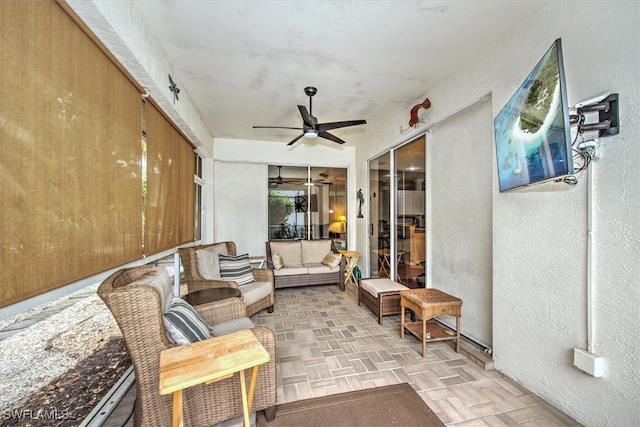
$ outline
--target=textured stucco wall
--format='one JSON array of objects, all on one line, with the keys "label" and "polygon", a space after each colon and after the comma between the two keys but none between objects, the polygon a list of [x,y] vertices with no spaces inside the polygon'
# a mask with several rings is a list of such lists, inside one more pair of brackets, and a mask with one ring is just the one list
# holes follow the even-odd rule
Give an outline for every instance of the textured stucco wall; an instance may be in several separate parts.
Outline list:
[{"label": "textured stucco wall", "polygon": [[[431,286],[462,299],[464,320],[461,324],[461,333],[488,346],[492,346],[492,212],[491,205],[493,160],[492,153],[491,103],[487,100],[430,129],[429,136],[430,172],[428,182],[430,199],[427,218],[427,235],[431,246],[430,261],[427,271],[430,275]],[[455,318],[446,316],[443,321],[455,327]]]},{"label": "textured stucco wall", "polygon": [[[515,27],[485,52],[481,52],[456,73],[425,92],[433,104],[425,115],[425,123],[413,130],[416,134],[470,104],[486,93],[491,93],[493,116],[501,109],[518,86],[557,37],[562,37],[569,101],[570,105],[606,90],[620,93],[621,134],[601,140],[600,160],[594,164],[595,292],[596,352],[605,358],[605,375],[596,379],[573,367],[573,347],[587,348],[586,316],[587,176],[583,173],[577,186],[547,184],[514,193],[499,194],[494,169],[492,185],[493,259],[493,332],[494,358],[497,368],[584,424],[591,426],[633,426],[640,420],[640,289],[640,171],[640,3],[628,1],[561,2],[551,4]],[[410,106],[424,99],[423,95],[407,102],[407,108],[380,128],[379,137],[358,150],[358,169],[366,169],[366,161],[391,146],[410,139],[412,134],[400,134],[399,128],[406,125]],[[365,245],[366,228],[358,228],[358,245]]]}]

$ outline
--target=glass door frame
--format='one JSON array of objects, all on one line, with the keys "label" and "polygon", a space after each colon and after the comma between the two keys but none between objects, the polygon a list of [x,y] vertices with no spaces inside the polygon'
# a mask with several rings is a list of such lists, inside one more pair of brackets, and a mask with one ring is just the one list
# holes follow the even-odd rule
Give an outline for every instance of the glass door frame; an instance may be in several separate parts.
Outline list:
[{"label": "glass door frame", "polygon": [[[430,187],[429,131],[425,130],[424,132],[414,135],[389,149],[372,157],[367,160],[367,186],[370,196],[367,208],[367,216],[369,224],[367,228],[367,251],[369,255],[367,266],[367,274],[372,277],[375,272],[379,272],[379,254],[375,255],[379,249],[378,245],[373,246],[373,239],[379,238],[373,235],[375,228],[371,214],[372,193],[377,192],[379,197],[382,197],[379,184],[375,189],[371,188],[372,178],[372,162],[379,160],[385,155],[389,155],[389,184],[390,188],[389,205],[389,260],[397,260],[398,240],[398,226],[397,221],[398,213],[397,200],[399,185],[396,168],[397,159],[396,152],[421,138],[425,138],[424,159],[424,178],[425,190],[424,201],[425,209],[423,222],[426,234],[425,239],[424,282],[421,286],[430,287],[430,275],[428,274],[430,262],[430,235],[429,231],[430,223],[429,213],[430,197]],[[397,262],[389,262],[389,277],[393,280],[397,279]]]}]

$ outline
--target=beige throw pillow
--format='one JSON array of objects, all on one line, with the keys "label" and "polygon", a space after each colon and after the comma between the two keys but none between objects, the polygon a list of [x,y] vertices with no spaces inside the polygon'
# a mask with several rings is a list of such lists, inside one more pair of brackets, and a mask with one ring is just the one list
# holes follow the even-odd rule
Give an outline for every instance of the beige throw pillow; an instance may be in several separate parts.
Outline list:
[{"label": "beige throw pillow", "polygon": [[275,270],[279,270],[283,268],[284,266],[284,262],[282,256],[278,253],[274,253],[272,257],[272,261],[273,267]]},{"label": "beige throw pillow", "polygon": [[342,254],[335,254],[331,252],[326,255],[322,261],[322,265],[323,264],[327,266],[332,270],[341,263]]},{"label": "beige throw pillow", "polygon": [[219,254],[228,255],[227,249],[225,243],[221,243],[205,248],[196,250],[196,266],[199,274],[206,280],[221,280],[219,260]]}]

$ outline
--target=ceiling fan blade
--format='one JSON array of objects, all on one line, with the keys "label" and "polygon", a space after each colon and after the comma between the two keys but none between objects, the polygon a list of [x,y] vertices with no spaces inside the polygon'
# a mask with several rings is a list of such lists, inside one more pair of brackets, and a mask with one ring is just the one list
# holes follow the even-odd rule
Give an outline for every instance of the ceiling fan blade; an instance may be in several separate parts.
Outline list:
[{"label": "ceiling fan blade", "polygon": [[303,128],[297,127],[291,127],[273,126],[253,126],[254,129],[288,129],[299,130],[303,130]]},{"label": "ceiling fan blade", "polygon": [[366,120],[352,120],[350,121],[333,122],[318,124],[316,129],[320,132],[340,128],[365,124],[366,124]]},{"label": "ceiling fan blade", "polygon": [[298,105],[298,108],[303,119],[304,124],[309,127],[316,129],[316,124],[313,118],[309,113],[306,107],[302,105]]},{"label": "ceiling fan blade", "polygon": [[302,134],[300,135],[287,144],[289,146],[293,145],[294,143],[304,136],[304,134]]},{"label": "ceiling fan blade", "polygon": [[343,144],[346,142],[345,141],[327,132],[320,132],[319,131],[318,136],[331,141],[335,142],[339,144]]}]

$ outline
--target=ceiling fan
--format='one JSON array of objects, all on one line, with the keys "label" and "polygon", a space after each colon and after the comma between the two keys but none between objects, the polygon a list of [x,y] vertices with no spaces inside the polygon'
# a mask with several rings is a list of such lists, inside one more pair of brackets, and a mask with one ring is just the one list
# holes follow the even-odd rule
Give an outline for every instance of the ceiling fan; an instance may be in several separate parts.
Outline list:
[{"label": "ceiling fan", "polygon": [[309,111],[304,105],[297,105],[303,121],[303,128],[293,127],[271,126],[253,126],[254,130],[260,128],[265,129],[269,128],[274,129],[290,129],[301,130],[304,132],[286,145],[290,146],[303,137],[310,138],[320,137],[343,145],[345,141],[328,132],[329,130],[359,125],[366,124],[366,120],[355,120],[335,122],[325,123],[318,123],[317,118],[312,115],[312,98],[317,92],[316,87],[307,87],[303,90],[309,98]]},{"label": "ceiling fan", "polygon": [[286,183],[298,183],[303,181],[299,179],[286,179],[281,176],[282,165],[278,165],[278,176],[275,178],[269,178],[269,187],[274,188]]}]

